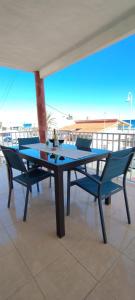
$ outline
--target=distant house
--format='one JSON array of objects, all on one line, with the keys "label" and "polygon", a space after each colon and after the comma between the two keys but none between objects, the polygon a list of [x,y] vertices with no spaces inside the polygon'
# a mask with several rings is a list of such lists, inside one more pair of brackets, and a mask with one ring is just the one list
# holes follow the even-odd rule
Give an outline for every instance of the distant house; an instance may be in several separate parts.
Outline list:
[{"label": "distant house", "polygon": [[23,126],[25,129],[29,129],[32,128],[32,123],[24,123]]},{"label": "distant house", "polygon": [[98,119],[96,120],[79,120],[75,121],[75,123],[71,125],[61,128],[62,131],[80,132],[101,132],[106,131],[112,129],[123,129],[124,126],[129,126],[129,123],[127,123],[124,121],[123,121],[116,119]]},{"label": "distant house", "polygon": [[20,127],[21,126],[10,126],[10,130],[13,130],[18,131]]},{"label": "distant house", "polygon": [[[135,129],[135,119],[131,120],[127,119],[129,120],[124,120],[126,123],[131,124],[131,128],[134,129]],[[127,129],[127,126],[124,126],[125,129]]]}]

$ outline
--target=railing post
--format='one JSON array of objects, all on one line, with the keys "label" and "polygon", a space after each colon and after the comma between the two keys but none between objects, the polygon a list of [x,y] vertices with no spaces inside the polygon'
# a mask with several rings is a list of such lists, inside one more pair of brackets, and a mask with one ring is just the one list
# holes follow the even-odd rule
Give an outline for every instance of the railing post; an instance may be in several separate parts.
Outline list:
[{"label": "railing post", "polygon": [[120,146],[121,136],[122,135],[118,134],[118,150],[120,150]]}]

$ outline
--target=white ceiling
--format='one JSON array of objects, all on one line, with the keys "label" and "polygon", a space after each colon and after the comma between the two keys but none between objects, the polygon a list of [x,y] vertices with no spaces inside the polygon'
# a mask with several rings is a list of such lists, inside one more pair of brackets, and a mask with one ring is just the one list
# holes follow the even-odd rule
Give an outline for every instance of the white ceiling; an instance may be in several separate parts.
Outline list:
[{"label": "white ceiling", "polygon": [[81,58],[90,54],[123,37],[135,33],[135,0],[0,0],[0,65],[30,71],[40,70],[40,77],[44,77],[76,61]]}]

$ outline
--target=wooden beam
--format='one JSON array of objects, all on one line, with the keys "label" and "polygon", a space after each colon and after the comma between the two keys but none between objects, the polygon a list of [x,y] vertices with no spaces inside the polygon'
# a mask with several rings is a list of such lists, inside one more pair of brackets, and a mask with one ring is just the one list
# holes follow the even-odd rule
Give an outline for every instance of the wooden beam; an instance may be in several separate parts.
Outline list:
[{"label": "wooden beam", "polygon": [[44,82],[43,79],[40,78],[40,74],[39,71],[36,71],[34,72],[35,76],[36,93],[37,105],[37,110],[38,124],[39,132],[40,142],[44,143],[46,141],[47,123],[47,116],[45,102],[44,86]]}]

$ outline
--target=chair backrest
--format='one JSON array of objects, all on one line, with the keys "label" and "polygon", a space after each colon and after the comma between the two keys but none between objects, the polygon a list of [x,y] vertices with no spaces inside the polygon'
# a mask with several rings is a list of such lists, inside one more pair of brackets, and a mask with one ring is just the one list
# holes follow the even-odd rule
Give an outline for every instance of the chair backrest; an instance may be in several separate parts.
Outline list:
[{"label": "chair backrest", "polygon": [[129,148],[131,149],[127,149],[114,152],[109,155],[106,161],[106,162],[101,178],[101,180],[103,183],[108,181],[112,179],[121,175],[126,175],[127,171],[133,157],[135,150],[135,148]]},{"label": "chair backrest", "polygon": [[18,138],[19,150],[25,149],[21,146],[25,145],[30,144],[35,144],[40,142],[39,137],[30,137],[28,138]]},{"label": "chair backrest", "polygon": [[23,161],[19,155],[19,153],[14,149],[9,148],[11,147],[7,147],[1,146],[1,148],[7,163],[9,167],[10,168],[18,170],[22,172],[27,172],[27,171],[23,162]]},{"label": "chair backrest", "polygon": [[77,137],[76,144],[75,144],[77,148],[78,148],[82,149],[80,148],[85,149],[90,149],[90,148],[92,142],[92,138],[87,139],[89,138],[85,138]]},{"label": "chair backrest", "polygon": [[115,157],[122,157],[127,155],[132,152],[135,152],[135,147],[131,148],[125,149],[123,150],[119,150],[111,153],[113,154],[110,156]]},{"label": "chair backrest", "polygon": [[5,159],[7,163],[8,157],[7,159],[6,154],[4,150],[10,150],[14,151],[16,150],[12,147],[0,145],[0,147],[5,158]]}]

